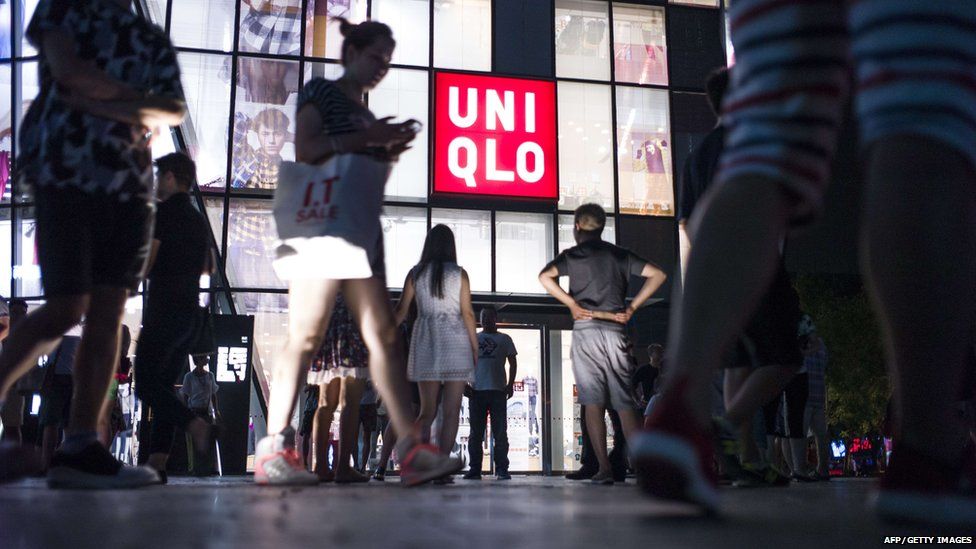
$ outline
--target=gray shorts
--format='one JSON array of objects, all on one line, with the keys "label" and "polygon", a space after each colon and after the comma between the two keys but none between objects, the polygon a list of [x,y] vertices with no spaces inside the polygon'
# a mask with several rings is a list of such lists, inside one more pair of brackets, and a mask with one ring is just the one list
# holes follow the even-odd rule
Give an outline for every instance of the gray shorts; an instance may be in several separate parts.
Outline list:
[{"label": "gray shorts", "polygon": [[628,353],[630,343],[624,330],[607,329],[600,327],[586,327],[581,329],[577,324],[573,332],[571,355],[574,374],[578,392],[578,400],[581,405],[600,405],[616,410],[634,410],[637,406],[632,387],[632,379],[637,366]]}]

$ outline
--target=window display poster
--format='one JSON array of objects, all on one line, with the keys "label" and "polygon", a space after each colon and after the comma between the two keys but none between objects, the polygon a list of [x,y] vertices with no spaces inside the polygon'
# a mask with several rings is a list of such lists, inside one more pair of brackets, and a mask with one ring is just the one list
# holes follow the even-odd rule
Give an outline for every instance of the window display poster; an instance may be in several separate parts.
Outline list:
[{"label": "window display poster", "polygon": [[621,213],[664,216],[674,215],[673,192],[671,181],[671,148],[668,135],[663,132],[632,131],[620,146],[620,156],[618,160],[620,168],[620,207]]}]

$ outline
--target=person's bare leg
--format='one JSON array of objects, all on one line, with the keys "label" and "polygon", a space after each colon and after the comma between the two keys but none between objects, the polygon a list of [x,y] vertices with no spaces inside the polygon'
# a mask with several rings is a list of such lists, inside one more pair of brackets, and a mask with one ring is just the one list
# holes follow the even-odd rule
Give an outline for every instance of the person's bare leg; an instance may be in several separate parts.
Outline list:
[{"label": "person's bare leg", "polygon": [[47,470],[50,466],[53,455],[59,442],[59,427],[47,425],[43,429],[42,436],[41,459],[42,470]]},{"label": "person's bare leg", "polygon": [[359,467],[360,472],[365,473],[368,467],[370,458],[373,452],[373,439],[374,431],[363,428],[362,433],[362,443],[363,447]]},{"label": "person's bare leg", "polygon": [[341,383],[339,379],[333,379],[328,385],[320,385],[319,404],[313,417],[313,446],[314,458],[313,471],[320,479],[328,481],[334,479],[334,473],[329,464],[328,457],[331,444],[331,427],[336,409],[339,404]]},{"label": "person's bare leg", "polygon": [[402,351],[399,330],[396,324],[384,278],[374,277],[367,279],[345,281],[343,289],[347,304],[359,324],[361,333],[369,351],[369,368],[371,377],[381,397],[385,401],[389,415],[402,443],[410,446],[416,442],[413,438],[415,416],[411,410],[409,385],[406,376],[406,363]]},{"label": "person's bare leg", "polygon": [[340,402],[342,407],[340,415],[340,430],[338,456],[335,472],[337,481],[347,481],[360,480],[363,476],[350,465],[350,460],[357,447],[359,419],[359,407],[365,385],[365,381],[352,378],[343,378],[342,382]]},{"label": "person's bare leg", "polygon": [[976,173],[963,156],[941,142],[924,137],[905,135],[877,142],[869,151],[863,266],[885,338],[886,357],[893,383],[896,420],[896,440],[947,464],[958,463],[967,435],[963,424],[954,417],[953,409],[960,386],[966,347],[972,345],[972,329],[976,315],[976,285],[972,284],[976,270],[976,192]]},{"label": "person's bare leg", "polygon": [[673,352],[672,373],[664,393],[669,393],[678,381],[686,384],[687,398],[693,418],[702,427],[709,422],[711,372],[718,366],[729,344],[742,332],[771,281],[780,255],[779,243],[786,230],[793,200],[778,182],[764,177],[739,178],[716,186],[709,192],[692,218],[689,229],[693,242],[680,306],[672,308],[668,348]]},{"label": "person's bare leg", "polygon": [[437,415],[440,393],[442,385],[440,382],[419,382],[420,402],[420,409],[416,421],[419,431],[421,439],[425,442],[430,440],[431,429]]},{"label": "person's bare leg", "polygon": [[396,431],[391,421],[383,432],[383,443],[378,464],[377,469],[385,472],[389,465],[390,459],[397,441]]},{"label": "person's bare leg", "polygon": [[12,384],[37,364],[37,358],[54,350],[63,334],[80,322],[89,305],[89,295],[77,296],[51,296],[44,305],[25,316],[3,343],[3,350],[0,354],[0,399],[4,399]]},{"label": "person's bare leg", "polygon": [[830,458],[828,438],[825,433],[818,433],[814,435],[817,451],[817,473],[821,476],[829,476],[830,472],[829,462]]},{"label": "person's bare leg", "polygon": [[642,426],[642,422],[640,417],[636,411],[630,408],[622,410],[617,410],[624,433],[625,438],[629,440],[633,440],[633,436],[641,430]]},{"label": "person's bare leg", "polygon": [[603,406],[595,405],[585,405],[585,419],[590,442],[599,464],[599,473],[609,474],[611,470],[607,449],[605,415],[606,411]]},{"label": "person's bare leg", "polygon": [[287,338],[284,348],[276,357],[269,399],[267,425],[269,435],[277,434],[290,425],[298,394],[313,356],[319,349],[330,319],[339,285],[338,281],[311,279],[298,279],[291,281],[289,289],[289,321]]},{"label": "person's bare leg", "polygon": [[752,436],[753,427],[751,418],[745,421],[734,421],[728,417],[728,410],[734,408],[733,401],[749,377],[753,370],[747,367],[728,368],[724,371],[723,390],[724,405],[726,410],[726,418],[735,429],[735,434],[740,443],[740,462],[745,463],[756,463],[761,461],[759,448],[754,436]]},{"label": "person's bare leg", "polygon": [[444,384],[442,403],[443,417],[442,426],[439,436],[439,446],[443,455],[450,455],[455,443],[459,425],[461,404],[464,390],[467,383],[462,381],[451,381]]},{"label": "person's bare leg", "polygon": [[125,288],[97,287],[92,292],[80,342],[75,359],[73,374],[74,380],[70,420],[65,430],[66,435],[92,432],[96,432],[108,389],[117,364],[121,335],[121,322],[128,293]]}]

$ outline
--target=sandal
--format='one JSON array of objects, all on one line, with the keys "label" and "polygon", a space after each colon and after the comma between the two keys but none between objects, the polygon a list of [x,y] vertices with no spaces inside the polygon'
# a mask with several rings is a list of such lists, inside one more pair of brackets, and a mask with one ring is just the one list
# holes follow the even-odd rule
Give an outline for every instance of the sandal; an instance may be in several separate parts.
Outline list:
[{"label": "sandal", "polygon": [[408,487],[417,486],[436,479],[457,473],[464,467],[460,459],[442,455],[437,447],[429,444],[417,444],[410,449],[401,465],[401,482]]}]

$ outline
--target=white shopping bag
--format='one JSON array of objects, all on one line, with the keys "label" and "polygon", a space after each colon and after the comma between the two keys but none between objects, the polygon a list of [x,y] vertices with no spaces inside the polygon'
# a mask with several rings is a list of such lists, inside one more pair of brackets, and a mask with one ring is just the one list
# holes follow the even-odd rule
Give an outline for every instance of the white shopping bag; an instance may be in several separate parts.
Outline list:
[{"label": "white shopping bag", "polygon": [[391,164],[365,155],[346,154],[335,156],[320,166],[294,162],[282,162],[273,207],[273,216],[280,241],[274,266],[278,276],[285,280],[296,278],[367,278],[373,275],[369,267],[381,253],[382,237],[380,222],[385,185],[391,170]]}]

